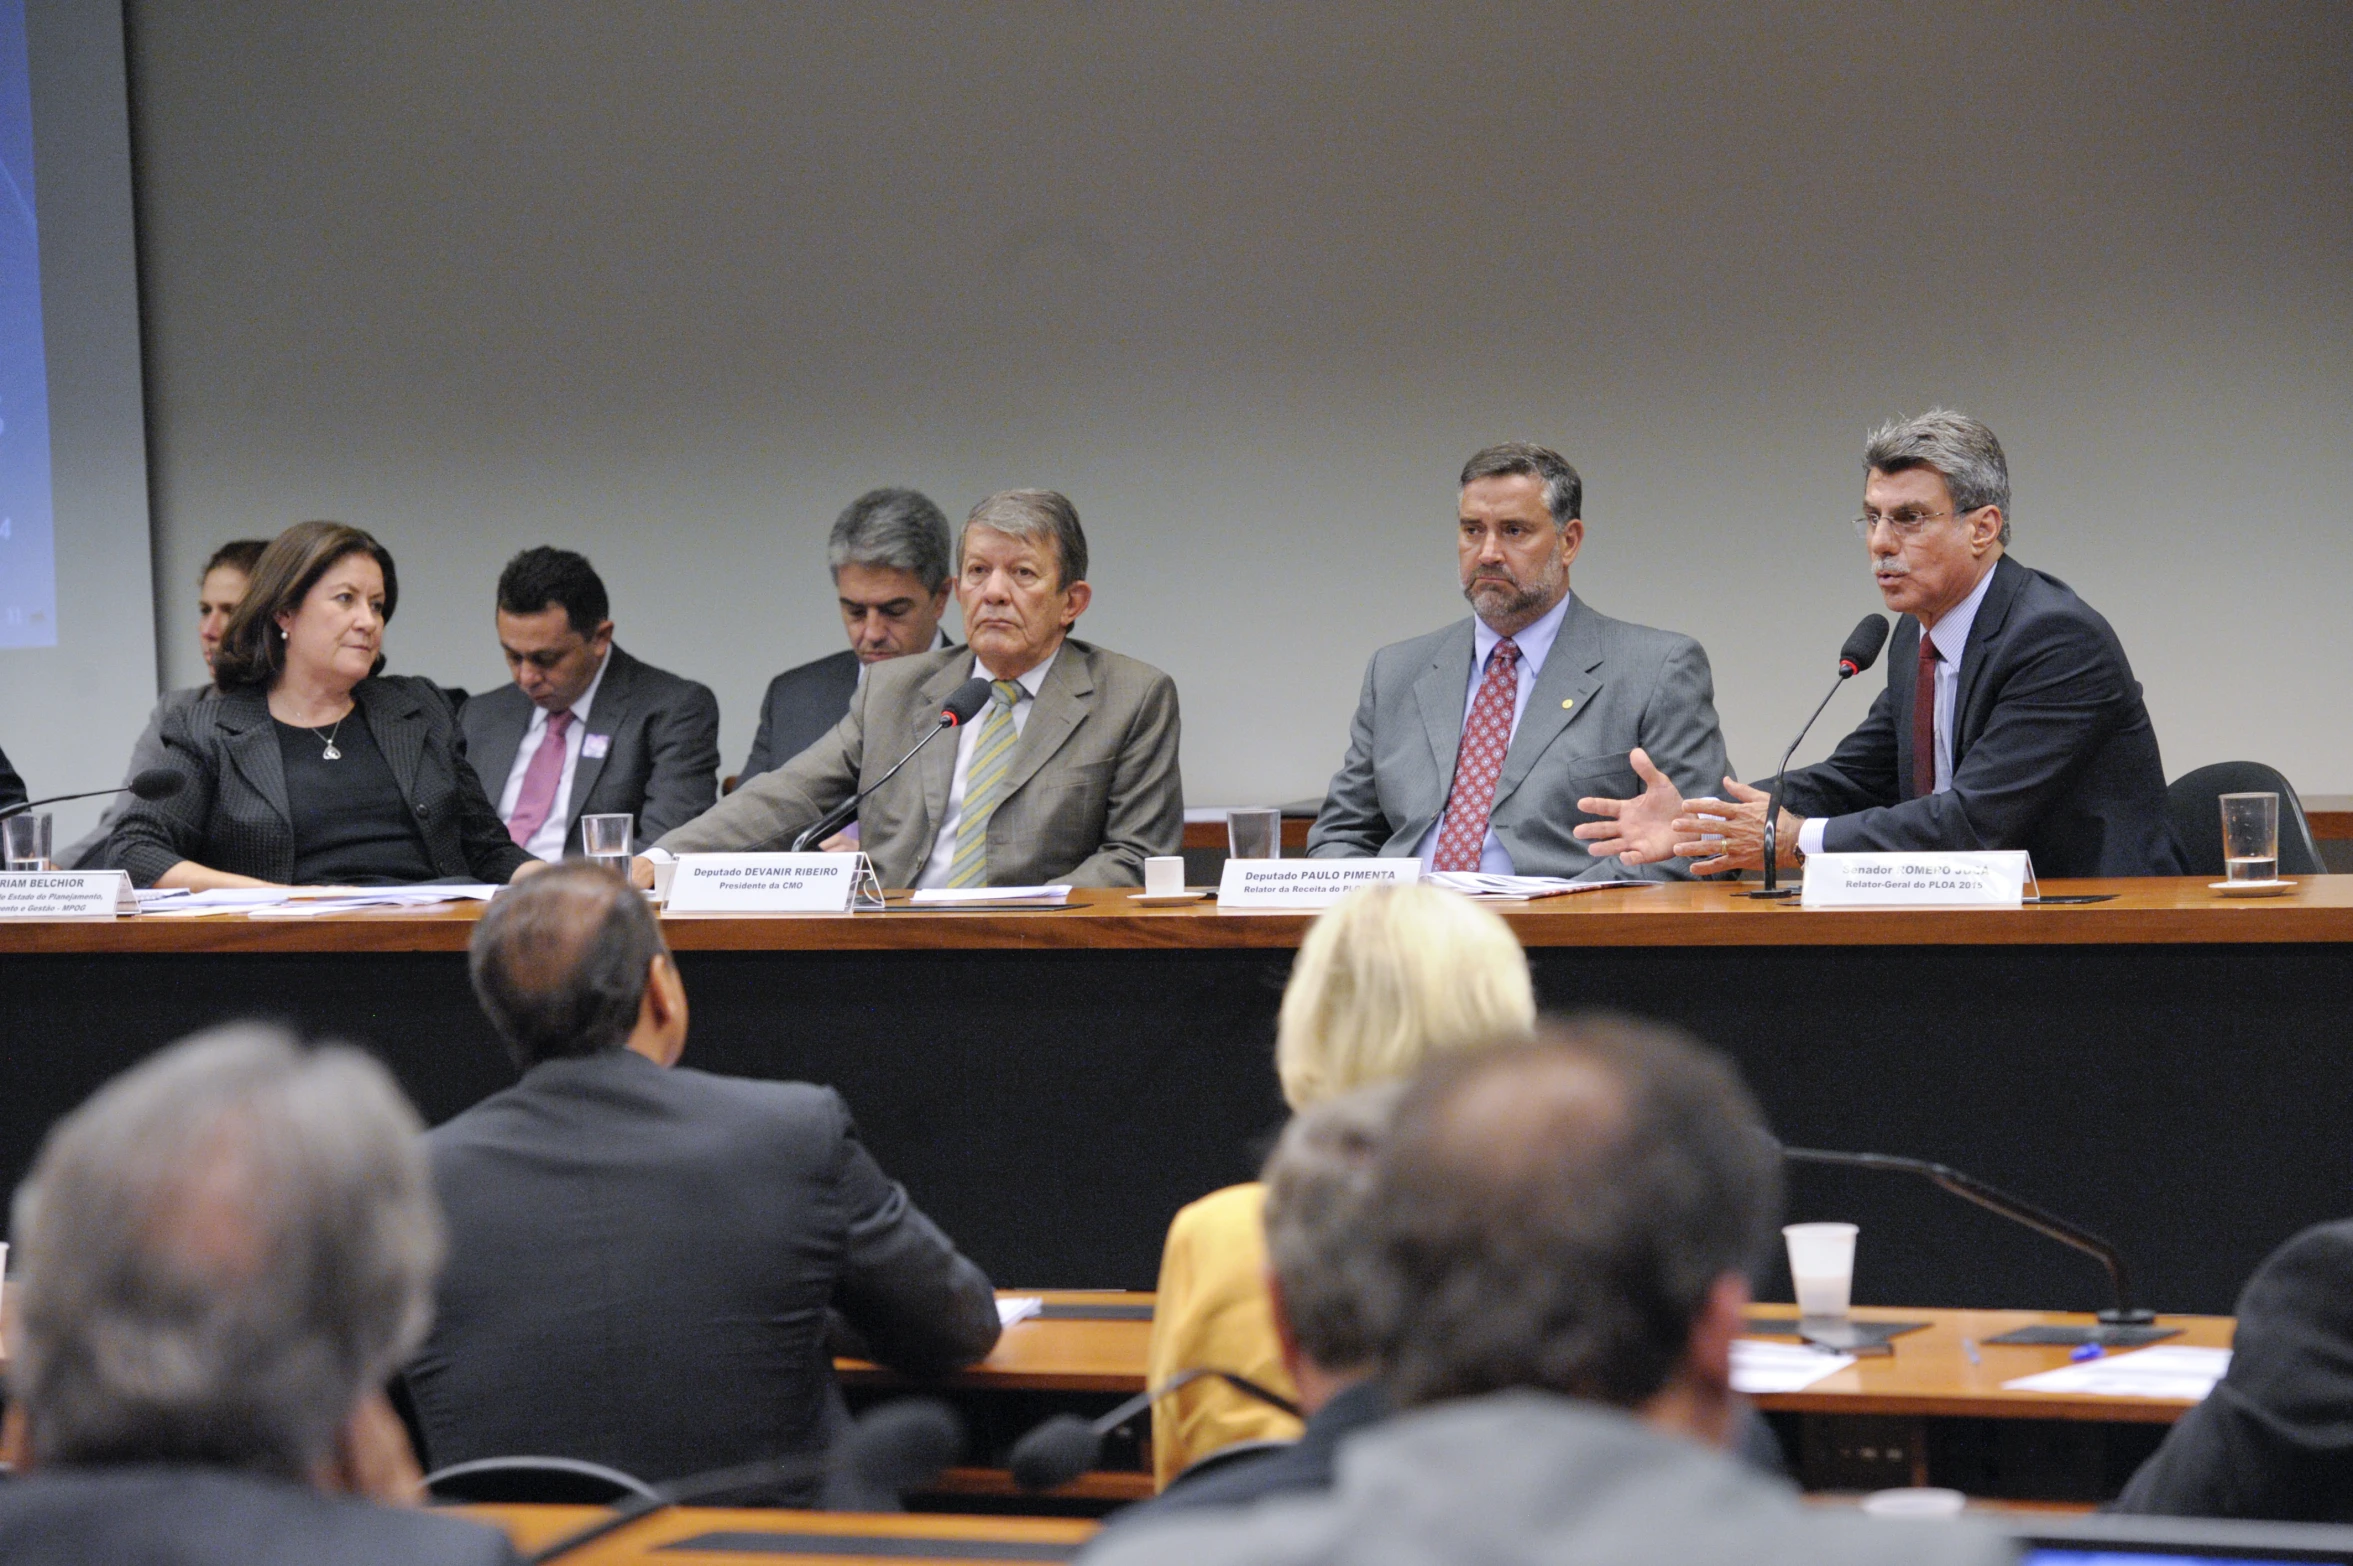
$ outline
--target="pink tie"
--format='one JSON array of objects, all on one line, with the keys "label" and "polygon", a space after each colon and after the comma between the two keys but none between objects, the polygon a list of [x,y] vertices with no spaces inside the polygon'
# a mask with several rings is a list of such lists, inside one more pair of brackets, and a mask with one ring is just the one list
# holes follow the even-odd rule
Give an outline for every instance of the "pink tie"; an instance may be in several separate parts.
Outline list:
[{"label": "pink tie", "polygon": [[1439,871],[1477,871],[1480,867],[1484,841],[1487,836],[1495,786],[1511,743],[1519,648],[1507,637],[1495,646],[1463,732],[1443,826],[1432,864]]},{"label": "pink tie", "polygon": [[568,709],[548,715],[545,732],[524,773],[513,816],[508,823],[511,836],[518,845],[527,845],[547,820],[553,809],[566,758],[565,738],[574,715]]}]

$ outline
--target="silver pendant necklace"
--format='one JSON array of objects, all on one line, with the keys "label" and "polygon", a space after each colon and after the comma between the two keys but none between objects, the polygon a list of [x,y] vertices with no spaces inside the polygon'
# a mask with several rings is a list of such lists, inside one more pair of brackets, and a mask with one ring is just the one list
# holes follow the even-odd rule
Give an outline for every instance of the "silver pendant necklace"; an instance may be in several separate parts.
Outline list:
[{"label": "silver pendant necklace", "polygon": [[338,719],[333,729],[322,736],[315,728],[310,730],[316,737],[321,737],[324,745],[322,760],[335,761],[341,759],[342,753],[334,742],[340,730],[341,722],[347,720],[351,713],[347,712],[343,717]]}]

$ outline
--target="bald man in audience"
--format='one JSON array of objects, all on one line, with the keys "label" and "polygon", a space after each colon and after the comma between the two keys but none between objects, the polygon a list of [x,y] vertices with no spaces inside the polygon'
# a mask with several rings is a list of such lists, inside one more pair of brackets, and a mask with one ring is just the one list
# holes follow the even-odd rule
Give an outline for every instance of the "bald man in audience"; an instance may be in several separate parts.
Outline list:
[{"label": "bald man in audience", "polygon": [[[865,1151],[841,1097],[828,1087],[717,1076],[679,1066],[689,1035],[687,993],[644,898],[611,873],[576,860],[501,893],[475,931],[470,960],[475,992],[523,1078],[430,1133],[432,1170],[450,1219],[451,1251],[433,1331],[406,1373],[433,1466],[521,1452],[584,1459],[654,1482],[755,1461],[821,1454],[845,1418],[828,1339],[829,1313],[838,1312],[875,1358],[918,1375],[945,1372],[985,1357],[1001,1330],[991,1285]],[[815,1483],[788,1481],[744,1498],[805,1505]]]}]

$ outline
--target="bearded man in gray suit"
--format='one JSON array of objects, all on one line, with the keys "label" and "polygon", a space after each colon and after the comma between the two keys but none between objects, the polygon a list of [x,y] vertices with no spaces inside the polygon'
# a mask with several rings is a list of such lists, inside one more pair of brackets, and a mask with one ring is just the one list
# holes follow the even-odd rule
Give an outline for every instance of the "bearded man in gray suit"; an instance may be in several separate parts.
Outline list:
[{"label": "bearded man in gray suit", "polygon": [[1692,638],[1611,619],[1571,593],[1569,571],[1583,541],[1581,478],[1560,455],[1542,446],[1510,442],[1475,453],[1460,473],[1458,556],[1463,590],[1474,618],[1376,652],[1368,667],[1347,755],[1307,840],[1310,857],[1419,857],[1428,869],[1581,878],[1681,876],[1682,869],[1650,864],[1636,870],[1594,857],[1574,835],[1581,796],[1614,794],[1606,779],[1639,793],[1636,756],[1712,792],[1728,772],[1706,653]]},{"label": "bearded man in gray suit", "polygon": [[1183,830],[1177,695],[1163,671],[1068,636],[1091,600],[1085,537],[1071,501],[1052,490],[1013,490],[991,496],[972,511],[959,542],[956,590],[969,645],[871,664],[847,714],[829,734],[777,769],[750,780],[710,810],[666,835],[635,865],[639,885],[652,884],[652,856],[702,852],[785,850],[799,833],[863,788],[875,787],[909,749],[938,726],[945,698],[973,677],[993,682],[991,703],[959,730],[955,747],[933,744],[860,809],[861,844],[885,887],[954,888],[1062,883],[1083,886],[1140,885],[1143,858],[1178,853]]}]

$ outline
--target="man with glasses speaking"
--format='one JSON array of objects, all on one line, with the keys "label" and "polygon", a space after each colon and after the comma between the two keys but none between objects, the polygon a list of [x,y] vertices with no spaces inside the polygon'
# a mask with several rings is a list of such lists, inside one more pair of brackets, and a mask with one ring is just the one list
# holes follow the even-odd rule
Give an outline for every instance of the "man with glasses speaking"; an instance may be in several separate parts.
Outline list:
[{"label": "man with glasses speaking", "polygon": [[[2160,750],[2137,682],[2112,627],[2060,580],[2009,559],[2010,492],[2006,461],[1993,431],[1977,419],[1942,409],[1882,426],[1867,438],[1861,533],[1885,605],[1900,615],[1888,653],[1888,683],[1861,724],[1824,762],[1786,774],[1776,840],[1781,865],[1794,868],[1815,852],[2027,849],[2041,877],[2177,875],[2182,870],[2168,822]],[[1700,875],[1761,866],[1766,787],[1725,782],[1731,800],[1688,799],[1639,751],[1631,760],[1647,788],[1633,799],[1582,799],[1580,809],[1602,818],[1575,829],[1593,851],[1637,866],[1680,856]]]}]

